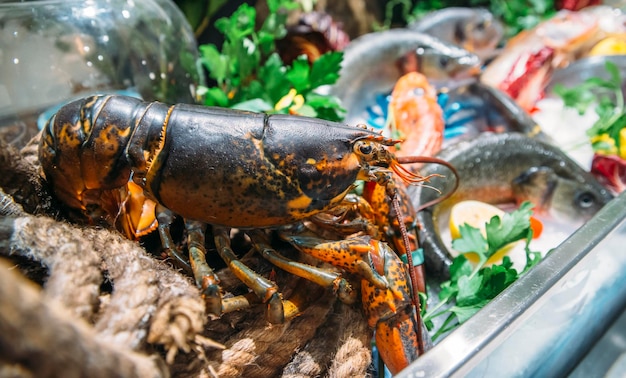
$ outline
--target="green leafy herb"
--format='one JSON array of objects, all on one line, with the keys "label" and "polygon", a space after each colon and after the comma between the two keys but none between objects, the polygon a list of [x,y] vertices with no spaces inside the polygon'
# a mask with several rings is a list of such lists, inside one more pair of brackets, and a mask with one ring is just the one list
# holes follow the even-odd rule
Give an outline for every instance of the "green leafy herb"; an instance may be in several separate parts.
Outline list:
[{"label": "green leafy herb", "polygon": [[211,88],[202,88],[200,94],[204,96],[206,105],[228,107],[273,113],[294,113],[337,121],[343,119],[345,112],[336,97],[316,95],[315,90],[321,86],[335,83],[338,77],[343,56],[341,52],[330,52],[323,55],[310,65],[306,56],[300,56],[289,66],[285,65],[276,50],[276,40],[283,38],[286,34],[287,11],[299,6],[298,2],[291,0],[268,0],[269,15],[264,21],[259,30],[255,30],[256,9],[244,3],[229,17],[216,20],[216,28],[226,37],[221,52],[215,45],[209,44],[200,46],[201,61],[217,85]]},{"label": "green leafy herb", "polygon": [[506,26],[506,36],[511,37],[516,35],[523,30],[531,29],[537,25],[542,21],[552,17],[556,12],[554,0],[537,0],[517,1],[495,0],[497,1],[471,0],[472,6],[483,6],[488,7],[495,17],[500,18]]},{"label": "green leafy herb", "polygon": [[554,92],[563,99],[565,106],[575,108],[582,115],[592,104],[596,104],[595,111],[599,117],[592,127],[587,130],[587,135],[591,138],[594,151],[610,155],[619,155],[625,159],[626,154],[621,151],[625,146],[621,146],[620,132],[626,127],[626,108],[622,91],[620,73],[618,68],[612,61],[607,61],[604,66],[610,77],[609,80],[596,77],[589,78],[582,83],[571,88],[567,88],[561,84],[555,85]]},{"label": "green leafy herb", "polygon": [[[516,211],[505,214],[501,217],[494,215],[486,226],[486,237],[476,228],[466,224],[460,227],[460,238],[453,240],[452,247],[462,253],[473,252],[479,256],[479,263],[475,266],[462,254],[455,258],[450,268],[450,280],[441,284],[438,304],[423,315],[424,322],[429,329],[433,328],[433,319],[443,315],[448,315],[440,329],[433,336],[433,340],[463,323],[516,280],[519,276],[538,263],[541,259],[541,253],[530,251],[529,246],[533,233],[530,223],[530,218],[532,214],[532,203],[524,202]],[[508,256],[504,256],[501,264],[485,267],[487,260],[506,245],[520,240],[525,240],[526,265],[520,274],[512,266],[512,262]],[[449,304],[453,305],[444,309]]]}]

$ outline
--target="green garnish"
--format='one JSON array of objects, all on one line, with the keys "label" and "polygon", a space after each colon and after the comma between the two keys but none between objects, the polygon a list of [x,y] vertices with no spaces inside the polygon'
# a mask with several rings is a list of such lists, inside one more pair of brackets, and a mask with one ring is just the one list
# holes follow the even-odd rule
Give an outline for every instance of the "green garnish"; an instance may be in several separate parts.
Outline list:
[{"label": "green garnish", "polygon": [[488,8],[494,16],[502,20],[506,27],[505,33],[506,37],[512,37],[524,30],[530,29],[536,26],[541,22],[553,16],[556,12],[554,0],[539,0],[517,1],[495,0],[497,1],[470,0],[470,4],[475,7],[479,6]]},{"label": "green garnish", "polygon": [[319,95],[313,91],[323,85],[333,84],[338,79],[343,54],[339,52],[330,52],[323,55],[310,65],[305,55],[300,56],[289,66],[285,65],[277,52],[275,42],[286,35],[287,11],[299,7],[298,2],[293,0],[268,0],[269,14],[259,30],[255,30],[256,9],[244,3],[229,17],[217,20],[215,26],[226,37],[221,52],[214,44],[200,45],[201,62],[207,69],[211,78],[217,82],[217,86],[201,89],[200,94],[204,96],[206,105],[235,108],[272,113],[294,113],[336,121],[344,119],[345,112],[336,97]]},{"label": "green garnish", "polygon": [[[518,209],[501,217],[494,215],[486,226],[486,237],[483,236],[479,229],[466,224],[460,227],[460,238],[453,240],[452,247],[462,253],[475,252],[479,257],[479,262],[475,267],[461,254],[454,259],[450,269],[450,279],[441,284],[441,290],[439,294],[439,302],[423,315],[423,320],[430,331],[434,328],[432,319],[444,315],[448,315],[442,326],[433,336],[433,340],[457,327],[468,319],[516,280],[524,273],[537,264],[541,259],[541,253],[529,250],[529,244],[533,236],[533,231],[530,224],[530,218],[532,214],[532,204],[524,201]],[[521,273],[512,267],[512,262],[508,256],[504,256],[501,264],[484,267],[487,260],[498,251],[510,243],[525,239],[526,264]],[[443,309],[446,304],[454,304],[450,307]]]},{"label": "green garnish", "polygon": [[595,111],[599,117],[592,127],[587,130],[587,135],[591,138],[594,151],[606,154],[619,154],[621,145],[620,138],[620,132],[626,125],[626,110],[621,85],[620,73],[618,68],[612,61],[606,61],[605,68],[611,77],[608,81],[597,77],[589,78],[582,83],[571,88],[567,88],[561,84],[556,84],[553,91],[563,99],[565,106],[576,109],[582,116],[592,104],[596,104]]}]

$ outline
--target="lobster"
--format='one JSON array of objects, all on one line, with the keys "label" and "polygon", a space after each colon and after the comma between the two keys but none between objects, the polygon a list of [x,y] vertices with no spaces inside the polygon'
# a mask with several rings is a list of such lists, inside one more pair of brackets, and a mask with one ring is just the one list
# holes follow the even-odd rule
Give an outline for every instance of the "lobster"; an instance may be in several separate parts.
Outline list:
[{"label": "lobster", "polygon": [[[429,180],[406,169],[385,147],[399,143],[364,127],[356,127],[299,116],[260,114],[229,109],[180,104],[172,106],[121,96],[92,96],[66,104],[48,121],[42,133],[39,152],[43,173],[59,200],[88,219],[115,218],[114,200],[128,183],[142,187],[145,196],[156,204],[155,211],[161,243],[167,254],[182,265],[189,265],[207,303],[207,311],[215,317],[248,306],[249,298],[222,298],[218,278],[206,261],[205,226],[211,224],[217,252],[230,268],[265,304],[268,322],[279,323],[298,314],[286,305],[276,285],[240,262],[230,246],[229,228],[245,229],[257,250],[275,266],[333,289],[347,302],[354,298],[352,287],[340,273],[289,260],[271,248],[260,229],[279,229],[320,216],[344,205],[357,180],[378,183],[392,198],[398,193],[393,174],[409,185]],[[282,231],[283,237],[301,251],[362,278],[362,298],[371,326],[379,329],[381,355],[395,373],[415,359],[422,348],[418,343],[420,328],[407,268],[386,244],[365,235],[344,240],[328,241]],[[169,229],[176,215],[184,218],[187,233],[188,263],[176,247]],[[421,160],[404,158],[409,163]]]}]

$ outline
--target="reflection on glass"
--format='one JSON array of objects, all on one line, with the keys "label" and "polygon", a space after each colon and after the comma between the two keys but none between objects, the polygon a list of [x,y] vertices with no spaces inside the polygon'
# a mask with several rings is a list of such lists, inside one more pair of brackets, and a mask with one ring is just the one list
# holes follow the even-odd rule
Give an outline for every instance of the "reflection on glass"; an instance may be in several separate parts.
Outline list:
[{"label": "reflection on glass", "polygon": [[38,129],[36,121],[42,113],[71,99],[97,92],[120,92],[141,97],[147,100],[157,100],[170,103],[194,101],[196,87],[201,79],[196,65],[197,47],[192,31],[182,13],[168,0],[144,0],[137,2],[130,0],[92,0],[86,1],[45,0],[39,1],[0,3],[0,136],[19,146],[26,142]]}]

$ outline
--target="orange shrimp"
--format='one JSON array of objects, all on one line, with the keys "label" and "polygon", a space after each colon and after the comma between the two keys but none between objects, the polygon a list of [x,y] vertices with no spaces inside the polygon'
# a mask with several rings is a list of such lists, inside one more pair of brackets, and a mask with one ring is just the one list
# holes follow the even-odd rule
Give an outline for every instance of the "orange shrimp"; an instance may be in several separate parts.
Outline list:
[{"label": "orange shrimp", "polygon": [[443,117],[443,112],[437,101],[437,94],[435,89],[423,74],[416,72],[409,72],[398,80],[392,92],[389,107],[387,126],[390,130],[393,138],[403,140],[402,144],[396,144],[394,154],[398,156],[432,156],[440,150],[443,142],[443,133],[445,125]]}]

